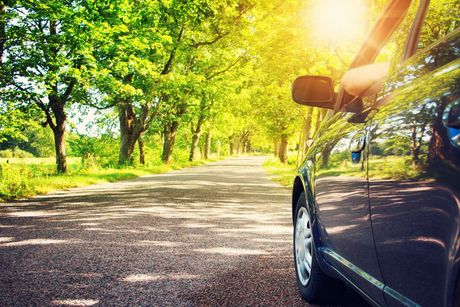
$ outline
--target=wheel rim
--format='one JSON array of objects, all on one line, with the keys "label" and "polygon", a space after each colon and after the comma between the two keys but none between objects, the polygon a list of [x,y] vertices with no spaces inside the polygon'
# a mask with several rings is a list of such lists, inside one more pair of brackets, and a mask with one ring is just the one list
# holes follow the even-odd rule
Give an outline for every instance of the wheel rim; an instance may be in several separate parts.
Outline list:
[{"label": "wheel rim", "polygon": [[295,238],[294,242],[295,246],[295,257],[298,277],[302,285],[306,286],[309,280],[311,274],[312,254],[312,239],[311,226],[309,216],[305,207],[301,207],[297,215],[295,231]]}]

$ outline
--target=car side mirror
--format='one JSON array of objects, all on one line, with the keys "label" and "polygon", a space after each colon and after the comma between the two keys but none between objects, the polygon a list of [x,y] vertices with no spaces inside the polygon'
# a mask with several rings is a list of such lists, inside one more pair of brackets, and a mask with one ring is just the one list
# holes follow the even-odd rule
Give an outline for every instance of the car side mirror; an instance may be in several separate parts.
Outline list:
[{"label": "car side mirror", "polygon": [[335,99],[335,94],[333,90],[332,81],[329,77],[317,76],[300,76],[293,81],[292,92],[292,99],[296,102],[300,104],[315,107],[330,109],[334,109]]}]

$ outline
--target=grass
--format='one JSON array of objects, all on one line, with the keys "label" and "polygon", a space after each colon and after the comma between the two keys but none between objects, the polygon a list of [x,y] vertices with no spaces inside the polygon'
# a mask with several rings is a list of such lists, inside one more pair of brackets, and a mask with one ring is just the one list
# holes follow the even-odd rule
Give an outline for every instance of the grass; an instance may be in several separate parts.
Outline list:
[{"label": "grass", "polygon": [[138,167],[120,168],[103,168],[97,167],[81,168],[79,159],[68,159],[68,173],[63,175],[56,174],[55,167],[53,159],[31,158],[23,159],[9,159],[9,163],[0,160],[0,200],[10,200],[48,193],[53,191],[85,186],[89,185],[115,181],[132,179],[144,175],[164,173],[173,170],[194,166],[202,165],[208,162],[217,161],[217,159],[194,161],[193,162],[185,161],[174,162],[168,165],[161,164]]},{"label": "grass", "polygon": [[287,164],[281,163],[278,159],[272,158],[268,158],[263,164],[263,166],[268,173],[272,175],[271,179],[276,182],[281,184],[285,186],[292,186],[293,182],[296,172],[296,166],[292,164]]}]

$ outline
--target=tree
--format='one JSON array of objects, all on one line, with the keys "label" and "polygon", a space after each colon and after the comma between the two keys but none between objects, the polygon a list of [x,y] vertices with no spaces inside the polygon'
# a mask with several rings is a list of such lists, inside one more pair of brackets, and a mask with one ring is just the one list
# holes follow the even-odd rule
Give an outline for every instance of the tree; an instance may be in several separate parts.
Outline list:
[{"label": "tree", "polygon": [[185,95],[175,95],[167,94],[170,104],[165,108],[167,116],[164,125],[164,142],[163,161],[169,164],[174,144],[175,133],[181,122],[182,117],[191,124],[192,140],[189,159],[194,161],[202,129],[202,125],[207,121],[216,97],[202,89],[208,88],[211,82],[223,76],[238,65],[246,54],[238,49],[241,45],[238,35],[246,21],[243,17],[250,9],[251,5],[245,5],[238,1],[232,1],[225,4],[215,3],[209,6],[209,14],[204,15],[205,19],[197,21],[193,19],[185,21],[185,25],[192,24],[193,28],[187,27],[176,59],[178,63],[173,73],[189,80],[188,85],[194,84]]},{"label": "tree", "polygon": [[31,0],[20,1],[8,9],[15,14],[6,24],[6,39],[5,47],[8,51],[3,63],[5,72],[10,72],[4,89],[12,101],[22,101],[26,104],[36,104],[44,114],[44,124],[50,127],[54,135],[57,171],[64,174],[67,170],[65,143],[65,135],[67,118],[66,107],[77,100],[76,95],[78,88],[82,89],[92,65],[90,53],[92,46],[90,22],[86,19],[91,10],[85,1],[58,1],[50,0],[44,1]]}]

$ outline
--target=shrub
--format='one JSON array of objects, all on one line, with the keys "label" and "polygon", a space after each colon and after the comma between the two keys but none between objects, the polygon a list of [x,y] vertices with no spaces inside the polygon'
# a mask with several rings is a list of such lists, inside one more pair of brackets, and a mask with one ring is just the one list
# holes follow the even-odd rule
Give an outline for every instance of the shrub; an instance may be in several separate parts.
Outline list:
[{"label": "shrub", "polygon": [[19,158],[32,158],[35,156],[31,153],[20,149],[15,149],[14,153],[14,157]]},{"label": "shrub", "polygon": [[11,149],[7,149],[5,150],[0,150],[0,158],[12,158],[13,156],[12,150]]},{"label": "shrub", "polygon": [[12,149],[1,150],[0,153],[0,158],[32,158],[35,156],[29,152],[17,148],[13,151]]},{"label": "shrub", "polygon": [[26,165],[16,165],[4,163],[0,165],[0,198],[9,199],[16,198],[21,196],[33,194],[33,190],[29,184],[29,178],[34,177],[30,170]]}]

